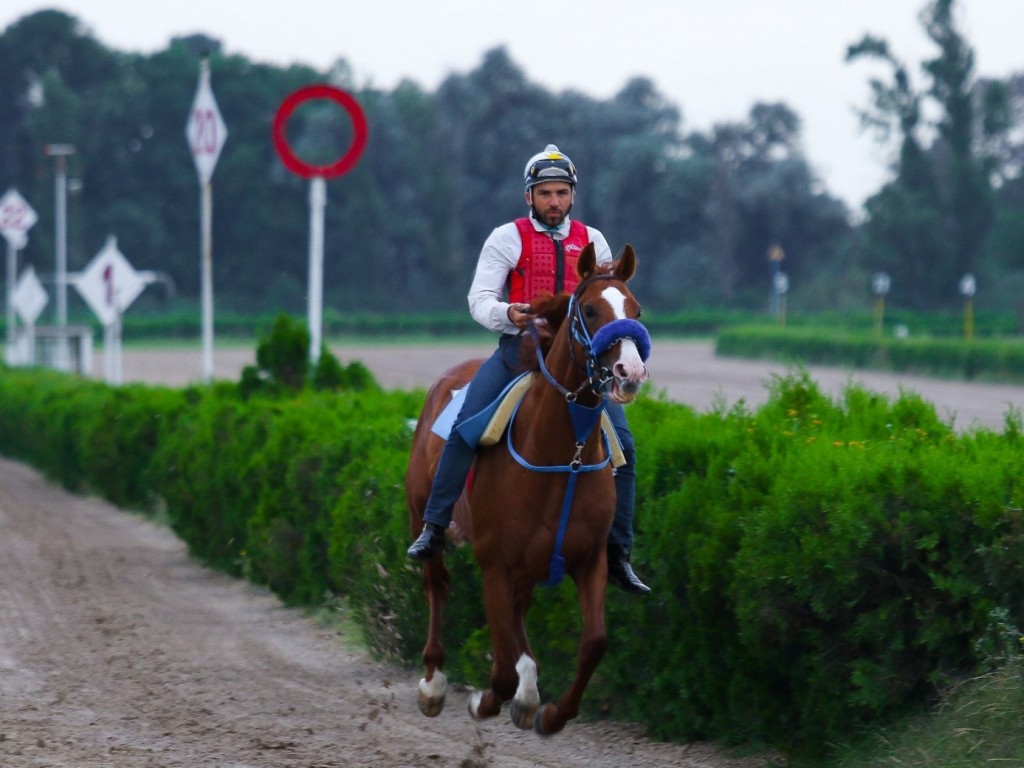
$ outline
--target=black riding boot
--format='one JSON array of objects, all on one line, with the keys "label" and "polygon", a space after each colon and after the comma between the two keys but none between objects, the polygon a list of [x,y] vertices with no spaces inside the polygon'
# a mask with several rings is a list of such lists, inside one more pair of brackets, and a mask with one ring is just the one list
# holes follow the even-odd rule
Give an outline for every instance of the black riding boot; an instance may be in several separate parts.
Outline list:
[{"label": "black riding boot", "polygon": [[651,592],[650,588],[640,580],[633,570],[630,564],[630,550],[621,545],[608,543],[608,581],[627,592],[637,594],[646,594]]},{"label": "black riding boot", "polygon": [[443,550],[445,539],[445,527],[430,523],[425,523],[422,533],[408,549],[407,554],[411,559],[422,560],[427,560]]}]

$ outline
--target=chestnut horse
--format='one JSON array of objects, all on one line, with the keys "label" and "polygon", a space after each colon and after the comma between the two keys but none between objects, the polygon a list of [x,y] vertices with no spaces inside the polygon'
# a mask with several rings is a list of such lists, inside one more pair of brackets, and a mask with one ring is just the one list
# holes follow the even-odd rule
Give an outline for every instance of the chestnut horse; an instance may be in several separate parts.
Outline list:
[{"label": "chestnut horse", "polygon": [[[485,607],[492,641],[493,661],[489,689],[470,696],[469,713],[477,719],[498,715],[504,701],[512,699],[510,715],[518,727],[548,734],[559,732],[577,714],[584,689],[604,654],[607,643],[604,615],[607,574],[607,539],[615,511],[615,491],[607,444],[594,424],[609,397],[620,403],[632,401],[648,374],[644,363],[651,344],[645,328],[637,321],[641,308],[625,284],[635,273],[637,259],[628,244],[615,264],[597,266],[593,246],[588,244],[576,263],[580,282],[573,295],[545,296],[533,303],[534,313],[547,322],[549,350],[538,362],[533,380],[503,440],[478,451],[471,483],[456,505],[450,536],[471,541],[483,578]],[[561,568],[575,581],[583,623],[574,682],[556,703],[539,708],[538,668],[526,634],[525,617],[535,587]],[[405,484],[413,535],[423,529],[422,515],[444,441],[430,429],[455,390],[466,386],[482,361],[476,359],[451,368],[430,389],[416,428]],[[423,579],[430,612],[428,639],[422,655],[427,672],[419,685],[420,710],[432,717],[443,710],[447,685],[443,669],[442,616],[449,589],[450,576],[440,553],[424,563]]]}]

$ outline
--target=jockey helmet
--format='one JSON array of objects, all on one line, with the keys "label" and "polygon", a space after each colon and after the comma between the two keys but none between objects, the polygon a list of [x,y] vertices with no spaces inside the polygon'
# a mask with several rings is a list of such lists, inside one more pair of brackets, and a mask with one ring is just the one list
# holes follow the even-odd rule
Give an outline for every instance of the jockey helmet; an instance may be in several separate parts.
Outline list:
[{"label": "jockey helmet", "polygon": [[564,182],[575,188],[577,181],[577,173],[575,165],[568,156],[559,151],[558,147],[553,144],[548,144],[544,151],[535,155],[528,161],[524,170],[525,187],[527,191],[539,184],[552,181]]}]

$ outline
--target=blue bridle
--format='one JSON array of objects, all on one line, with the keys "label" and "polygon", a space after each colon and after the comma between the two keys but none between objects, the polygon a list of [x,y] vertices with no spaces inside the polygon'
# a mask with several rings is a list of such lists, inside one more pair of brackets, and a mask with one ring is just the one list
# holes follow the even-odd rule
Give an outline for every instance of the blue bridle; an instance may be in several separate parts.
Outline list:
[{"label": "blue bridle", "polygon": [[[598,370],[598,358],[615,345],[628,338],[634,341],[642,361],[646,363],[651,351],[651,341],[648,331],[638,320],[625,318],[615,320],[603,326],[592,337],[583,318],[577,291],[571,296],[568,310],[569,322],[569,335],[586,353],[585,365],[588,379],[594,391],[599,394],[601,389],[612,376],[611,372],[604,369]],[[615,279],[610,275],[599,275],[594,278]]]}]

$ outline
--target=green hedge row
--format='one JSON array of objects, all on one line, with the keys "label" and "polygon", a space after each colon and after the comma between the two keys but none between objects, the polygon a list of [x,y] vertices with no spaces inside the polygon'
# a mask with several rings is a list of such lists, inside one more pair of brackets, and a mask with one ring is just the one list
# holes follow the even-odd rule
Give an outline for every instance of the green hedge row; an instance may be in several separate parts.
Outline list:
[{"label": "green hedge row", "polygon": [[716,353],[720,355],[793,361],[804,363],[869,368],[928,375],[1016,382],[1024,381],[1024,338],[976,338],[972,339],[917,337],[900,338],[879,337],[869,333],[843,333],[833,329],[744,326],[721,330],[716,337]]},{"label": "green hedge row", "polygon": [[[852,386],[837,402],[824,396],[805,373],[775,379],[764,407],[704,413],[649,397],[628,409],[639,447],[636,567],[656,590],[644,600],[609,591],[610,648],[585,697],[588,715],[643,722],[656,737],[672,739],[718,738],[817,751],[926,702],[935,688],[985,662],[980,648],[994,610],[1024,626],[1024,435],[1012,413],[1003,432],[955,433],[915,394],[892,401]],[[422,392],[304,392],[286,398],[242,397],[231,383],[179,390],[135,385],[117,388],[50,372],[0,369],[0,452],[33,464],[72,491],[98,493],[127,508],[162,511],[195,555],[211,565],[271,586],[290,604],[316,604],[332,593],[346,597],[377,650],[416,667],[427,627],[418,568],[403,556],[410,537],[402,484],[410,441],[410,424],[422,402]],[[449,553],[454,585],[446,619],[450,674],[465,683],[484,686],[489,668],[480,583],[468,547]],[[546,697],[558,695],[573,673],[579,624],[573,588],[539,588],[528,620]]]}]

